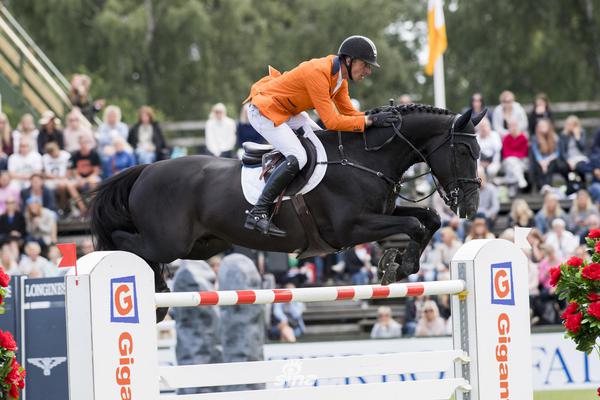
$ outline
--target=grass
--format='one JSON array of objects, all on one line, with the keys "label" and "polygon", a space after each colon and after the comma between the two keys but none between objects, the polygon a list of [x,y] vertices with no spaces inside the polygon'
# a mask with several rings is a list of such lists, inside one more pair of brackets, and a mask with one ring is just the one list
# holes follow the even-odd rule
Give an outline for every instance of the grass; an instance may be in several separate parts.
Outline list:
[{"label": "grass", "polygon": [[597,394],[596,390],[573,390],[569,391],[543,391],[534,393],[534,400],[596,400],[600,399]]}]

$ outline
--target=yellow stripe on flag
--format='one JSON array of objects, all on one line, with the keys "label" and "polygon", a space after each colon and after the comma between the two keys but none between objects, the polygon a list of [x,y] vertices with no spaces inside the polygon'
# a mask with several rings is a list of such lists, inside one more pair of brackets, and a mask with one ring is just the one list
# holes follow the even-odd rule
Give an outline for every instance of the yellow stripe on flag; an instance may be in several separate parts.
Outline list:
[{"label": "yellow stripe on flag", "polygon": [[435,64],[440,56],[444,53],[447,47],[447,43],[446,30],[442,4],[442,0],[429,0],[428,5],[428,31],[429,53],[429,57],[428,62],[425,68],[425,73],[428,75],[433,75]]}]

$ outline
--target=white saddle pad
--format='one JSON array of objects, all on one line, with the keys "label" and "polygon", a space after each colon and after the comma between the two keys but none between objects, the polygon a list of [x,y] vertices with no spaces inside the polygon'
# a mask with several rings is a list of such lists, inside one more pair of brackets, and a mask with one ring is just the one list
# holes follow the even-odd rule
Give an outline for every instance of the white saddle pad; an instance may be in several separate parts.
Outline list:
[{"label": "white saddle pad", "polygon": [[[265,181],[259,177],[263,168],[259,167],[252,168],[243,166],[241,174],[241,184],[245,198],[250,204],[255,205],[265,185]],[[317,164],[312,175],[307,183],[298,193],[305,194],[314,189],[321,181],[325,175],[327,168],[327,164]],[[313,132],[304,135],[315,145],[317,156],[317,162],[327,162],[327,156],[324,148],[321,142]],[[290,196],[285,196],[282,200],[288,200]]]}]

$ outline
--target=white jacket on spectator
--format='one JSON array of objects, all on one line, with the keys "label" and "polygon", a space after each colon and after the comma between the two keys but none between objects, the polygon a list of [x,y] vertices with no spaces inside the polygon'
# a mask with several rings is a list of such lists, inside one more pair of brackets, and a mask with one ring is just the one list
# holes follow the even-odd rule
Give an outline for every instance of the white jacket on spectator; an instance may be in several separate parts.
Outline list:
[{"label": "white jacket on spectator", "polygon": [[222,153],[233,150],[237,142],[236,131],[236,124],[234,120],[226,116],[221,119],[209,119],[206,123],[205,134],[206,146],[208,151],[215,156],[219,157]]},{"label": "white jacket on spectator", "polygon": [[[527,115],[523,107],[518,102],[514,101],[512,105],[512,113],[511,118],[517,120],[518,122],[519,131],[528,132],[528,120]],[[494,110],[492,117],[492,126],[493,130],[499,133],[502,138],[508,133],[508,129],[504,125],[504,120],[503,109],[502,105],[498,105]]]}]

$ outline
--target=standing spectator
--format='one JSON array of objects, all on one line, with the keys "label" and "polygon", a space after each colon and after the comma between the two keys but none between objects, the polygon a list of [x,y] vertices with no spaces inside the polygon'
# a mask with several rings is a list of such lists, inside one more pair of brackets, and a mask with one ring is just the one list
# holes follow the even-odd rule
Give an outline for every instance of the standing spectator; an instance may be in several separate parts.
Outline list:
[{"label": "standing spectator", "polygon": [[95,114],[101,110],[105,104],[104,100],[101,99],[94,102],[89,95],[89,92],[91,84],[91,79],[89,76],[82,74],[76,74],[72,77],[71,84],[70,99],[73,106],[77,107],[90,124],[94,123]]},{"label": "standing spectator", "polygon": [[566,214],[560,206],[558,197],[554,193],[548,192],[544,195],[543,206],[536,214],[534,219],[536,228],[543,236],[550,230],[551,222],[556,218],[562,218],[566,223],[567,218]]},{"label": "standing spectator", "polygon": [[[506,183],[512,186],[516,184],[521,189],[527,187],[527,182],[525,178],[525,172],[529,166],[529,160],[528,156],[529,150],[529,142],[525,132],[519,130],[517,120],[510,120],[508,124],[508,134],[503,138],[502,151],[502,167],[506,176]],[[515,189],[512,194],[517,194]]]},{"label": "standing spectator", "polygon": [[553,122],[553,115],[550,106],[549,99],[545,93],[538,93],[535,98],[533,108],[529,115],[529,119],[528,121],[530,133],[531,137],[535,134],[535,130],[537,125],[537,122],[542,119],[547,119]]},{"label": "standing spectator", "polygon": [[57,229],[56,220],[52,211],[42,206],[41,202],[36,198],[30,198],[27,203],[27,207],[25,215],[27,230],[28,240],[37,242],[44,248],[53,243],[57,243]]},{"label": "standing spectator", "polygon": [[113,142],[113,146],[115,150],[113,155],[109,156],[105,164],[105,171],[104,176],[109,177],[114,175],[130,167],[135,165],[135,159],[128,144],[124,139],[120,137],[116,137]]},{"label": "standing spectator", "polygon": [[559,173],[568,181],[568,168],[562,160],[558,137],[550,120],[544,119],[540,119],[537,124],[534,136],[531,143],[531,150],[533,157],[533,171],[536,184],[538,189],[543,189],[546,185],[551,186],[552,182],[552,177],[554,173]]},{"label": "standing spectator", "polygon": [[8,156],[13,153],[12,139],[12,135],[10,123],[6,114],[0,112],[0,170],[6,170],[7,168]]},{"label": "standing spectator", "polygon": [[485,218],[489,227],[493,227],[497,215],[500,209],[498,191],[495,185],[487,181],[486,175],[482,167],[478,167],[478,176],[481,181],[479,200],[479,205],[477,211],[478,214],[482,214]]},{"label": "standing spectator", "polygon": [[248,108],[251,103],[247,103],[242,106],[241,110],[239,122],[237,128],[238,143],[238,147],[241,148],[243,142],[265,143],[264,138],[253,128],[249,122],[248,117]]},{"label": "standing spectator", "polygon": [[159,125],[156,121],[154,110],[148,106],[142,106],[138,111],[138,122],[133,126],[129,132],[128,141],[133,149],[139,164],[148,164],[166,158],[167,147]]},{"label": "standing spectator", "polygon": [[590,195],[584,188],[578,191],[576,196],[573,200],[569,213],[567,223],[568,230],[575,234],[580,235],[586,230],[585,222],[589,215],[593,214],[598,215],[598,209],[592,202]]},{"label": "standing spectator", "polygon": [[589,159],[586,155],[586,130],[582,128],[581,123],[578,117],[574,115],[570,115],[565,121],[564,128],[560,136],[560,153],[562,158],[562,162],[568,166],[568,171],[577,173],[577,177],[569,177],[571,184],[576,178],[578,182],[576,189],[584,185],[586,180],[586,173],[591,171]]},{"label": "standing spectator", "polygon": [[18,210],[17,203],[17,198],[9,198],[6,203],[6,212],[0,216],[0,236],[4,242],[9,238],[16,238],[21,239],[26,237],[26,221],[24,215]]},{"label": "standing spectator", "polygon": [[26,139],[19,140],[18,152],[11,155],[8,161],[8,168],[12,181],[21,189],[27,186],[32,175],[41,173],[43,168],[42,157],[38,152],[32,149],[30,141]]},{"label": "standing spectator", "polygon": [[85,121],[79,109],[73,109],[67,116],[67,125],[64,131],[64,149],[69,152],[72,153],[80,149],[80,139],[84,137],[91,141],[93,147],[95,144],[94,136],[90,128]]},{"label": "standing spectator", "polygon": [[6,210],[6,204],[9,198],[16,199],[20,199],[20,193],[19,188],[15,185],[11,183],[10,175],[8,171],[0,171],[0,214],[3,214]]},{"label": "standing spectator", "polygon": [[53,267],[51,263],[46,258],[41,256],[41,249],[40,244],[34,241],[29,241],[25,246],[25,255],[23,255],[19,263],[19,268],[23,274],[27,274],[29,278],[39,278],[57,276],[58,274],[58,269]]},{"label": "standing spectator", "polygon": [[476,128],[477,140],[480,146],[480,166],[483,167],[488,177],[492,178],[496,176],[501,166],[500,161],[502,149],[502,142],[498,133],[492,130],[488,118],[483,118]]},{"label": "standing spectator", "polygon": [[465,242],[475,239],[491,239],[495,238],[495,235],[489,231],[487,222],[486,218],[484,214],[477,213],[471,225],[470,231],[466,238],[465,237]]},{"label": "standing spectator", "polygon": [[92,147],[92,143],[90,139],[83,136],[80,140],[80,150],[72,154],[71,161],[71,173],[77,189],[80,193],[89,191],[94,189],[101,180],[101,161],[99,155]]},{"label": "standing spectator", "polygon": [[120,137],[127,141],[129,133],[127,125],[121,120],[122,118],[121,109],[115,105],[110,105],[106,107],[103,116],[103,122],[98,129],[98,149],[99,153],[104,159],[108,157],[108,155],[112,154],[112,144],[115,138]]},{"label": "standing spectator", "polygon": [[566,230],[566,224],[564,220],[560,218],[557,218],[552,221],[552,230],[546,234],[545,244],[554,248],[557,257],[562,261],[567,260],[570,256],[574,254],[575,250],[579,244],[579,237]]},{"label": "standing spectator", "polygon": [[377,321],[374,325],[369,336],[373,339],[388,338],[402,337],[402,325],[392,318],[392,309],[388,306],[379,306],[377,312]]},{"label": "standing spectator", "polygon": [[31,176],[29,186],[21,191],[21,202],[24,206],[33,199],[37,200],[39,202],[46,208],[52,211],[56,211],[56,205],[54,192],[45,186],[42,174],[36,173]]},{"label": "standing spectator", "polygon": [[511,210],[509,216],[509,226],[514,227],[534,227],[534,214],[528,204],[523,198],[518,198],[512,201]]},{"label": "standing spectator", "polygon": [[526,132],[528,127],[528,122],[526,113],[522,106],[517,102],[515,100],[514,94],[510,91],[506,90],[501,93],[499,99],[501,104],[496,107],[493,113],[492,122],[493,130],[499,133],[502,138],[508,133],[508,124],[513,118],[518,122],[518,131]]},{"label": "standing spectator", "polygon": [[440,315],[438,305],[432,300],[428,300],[423,303],[422,314],[418,320],[416,329],[415,336],[419,337],[432,336],[440,336],[446,334],[446,322]]},{"label": "standing spectator", "polygon": [[37,147],[39,152],[43,154],[47,143],[53,142],[57,143],[60,148],[64,148],[64,143],[63,132],[57,127],[60,126],[60,121],[52,111],[47,111],[42,114],[40,121],[39,119],[40,128],[37,140]]},{"label": "standing spectator", "polygon": [[29,142],[33,150],[37,152],[37,140],[39,132],[35,125],[33,116],[29,113],[25,113],[21,118],[19,123],[16,128],[13,132],[12,135],[13,153],[18,151],[21,141],[25,141]]},{"label": "standing spectator", "polygon": [[213,106],[207,122],[206,121],[205,136],[207,150],[213,155],[217,157],[232,157],[237,138],[236,137],[236,126],[235,121],[226,115],[226,106],[222,103],[218,103]]},{"label": "standing spectator", "polygon": [[48,188],[54,190],[58,199],[58,211],[64,213],[68,208],[68,202],[69,196],[75,201],[81,214],[85,214],[86,210],[85,204],[81,198],[74,183],[68,179],[68,172],[71,156],[66,150],[60,150],[56,143],[48,143],[46,146],[46,153],[43,157],[45,184]]}]

